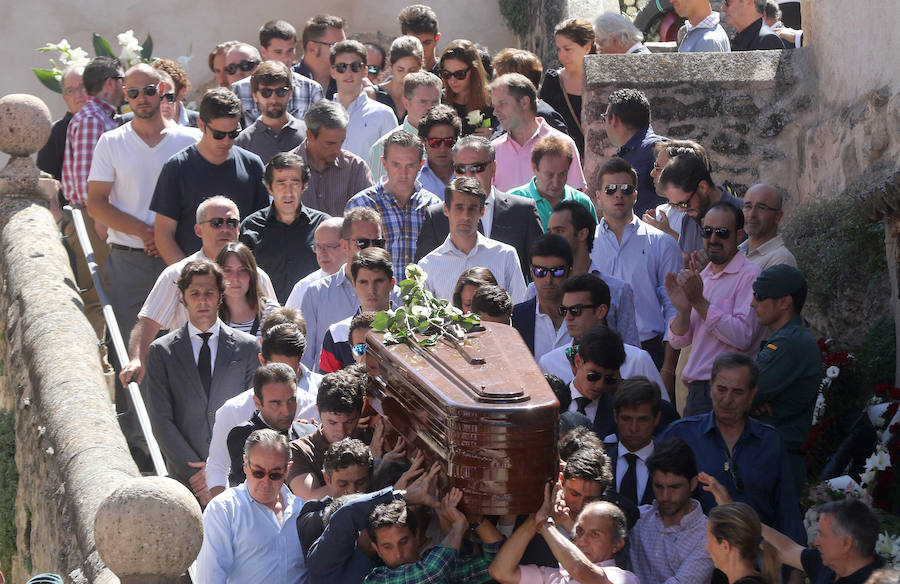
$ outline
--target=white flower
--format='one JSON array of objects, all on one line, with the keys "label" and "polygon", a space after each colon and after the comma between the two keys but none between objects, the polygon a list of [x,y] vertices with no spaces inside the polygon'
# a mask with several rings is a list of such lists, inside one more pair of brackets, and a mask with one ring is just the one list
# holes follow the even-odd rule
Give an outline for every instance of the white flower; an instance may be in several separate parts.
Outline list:
[{"label": "white flower", "polygon": [[895,541],[885,532],[880,532],[875,547],[875,553],[883,558],[889,558],[894,555]]},{"label": "white flower", "polygon": [[865,467],[866,471],[872,470],[883,470],[891,466],[890,456],[883,444],[877,444],[875,451],[865,462]]},{"label": "white flower", "polygon": [[66,38],[59,41],[55,48],[61,52],[66,52],[68,51],[72,48]]},{"label": "white flower", "polygon": [[826,371],[826,376],[830,379],[835,379],[839,376],[840,372],[840,369],[836,366],[830,366]]},{"label": "white flower", "polygon": [[813,414],[813,419],[812,424],[814,425],[818,423],[821,419],[824,413],[826,404],[824,396],[820,391],[817,396]]},{"label": "white flower", "polygon": [[129,49],[133,51],[140,51],[140,43],[134,35],[133,30],[129,29],[124,33],[118,34],[117,37],[119,44],[124,48]]},{"label": "white flower", "polygon": [[866,488],[870,489],[874,486],[874,482],[877,476],[877,470],[873,469],[867,469],[861,476],[861,481]]},{"label": "white flower", "polygon": [[411,306],[411,313],[415,316],[421,318],[428,318],[432,315],[432,311],[430,307],[418,305]]},{"label": "white flower", "polygon": [[468,113],[466,117],[467,123],[471,126],[479,126],[482,122],[484,120],[484,116],[480,110],[475,110]]},{"label": "white flower", "polygon": [[79,47],[70,50],[68,54],[68,60],[67,65],[74,66],[85,66],[90,62],[90,58],[87,52]]}]

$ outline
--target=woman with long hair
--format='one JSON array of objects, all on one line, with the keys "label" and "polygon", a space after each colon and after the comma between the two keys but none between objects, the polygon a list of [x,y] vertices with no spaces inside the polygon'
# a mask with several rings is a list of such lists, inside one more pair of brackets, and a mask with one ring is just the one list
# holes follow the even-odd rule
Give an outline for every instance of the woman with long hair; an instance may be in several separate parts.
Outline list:
[{"label": "woman with long hair", "polygon": [[371,98],[392,108],[401,124],[406,116],[406,110],[402,100],[405,77],[410,73],[416,72],[422,69],[424,62],[424,55],[422,45],[417,38],[410,36],[401,36],[393,41],[389,50],[390,78],[383,83],[365,88],[367,95]]},{"label": "woman with long hair", "polygon": [[476,291],[481,287],[488,284],[497,285],[497,280],[493,273],[486,267],[474,267],[466,270],[460,275],[454,288],[454,292],[452,297],[453,305],[461,310],[465,313],[470,313],[471,309],[472,299]]},{"label": "woman with long hair", "polygon": [[222,267],[225,277],[225,290],[224,299],[219,309],[219,318],[230,327],[260,338],[262,325],[268,313],[279,305],[276,301],[263,297],[259,284],[259,276],[255,258],[251,250],[245,245],[239,242],[231,242],[226,244],[216,257],[216,262]]},{"label": "woman with long hair", "polygon": [[[754,509],[745,503],[735,502],[717,506],[709,512],[707,524],[707,540],[706,547],[716,567],[727,576],[729,584],[778,584],[780,580],[780,565],[778,553],[772,544],[763,539],[760,520]],[[756,568],[761,564],[761,571]]]},{"label": "woman with long hair", "polygon": [[594,29],[591,23],[581,18],[572,18],[559,23],[555,29],[555,40],[558,58],[563,67],[559,69],[547,69],[538,96],[553,107],[565,120],[569,134],[576,144],[582,159],[584,155],[584,135],[581,123],[582,95],[583,91],[583,60],[585,55],[597,52]]},{"label": "woman with long hair", "polygon": [[494,119],[488,89],[488,80],[478,48],[470,40],[458,39],[451,42],[442,53],[439,65],[439,71],[444,83],[444,102],[455,108],[463,123],[462,135],[475,134],[489,139],[497,123]]}]

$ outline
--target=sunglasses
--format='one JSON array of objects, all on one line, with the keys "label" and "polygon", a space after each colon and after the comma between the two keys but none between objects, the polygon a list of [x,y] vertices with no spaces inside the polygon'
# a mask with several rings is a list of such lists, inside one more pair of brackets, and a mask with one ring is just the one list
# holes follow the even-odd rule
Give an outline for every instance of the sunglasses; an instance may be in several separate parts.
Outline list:
[{"label": "sunglasses", "polygon": [[240,223],[238,219],[232,218],[215,217],[201,222],[199,223],[209,223],[211,227],[215,229],[219,229],[226,225],[231,229],[235,229],[239,228]]},{"label": "sunglasses", "polygon": [[273,93],[278,97],[283,97],[287,95],[291,92],[291,87],[269,88],[268,87],[259,89],[259,92],[263,98],[270,98]]},{"label": "sunglasses", "polygon": [[346,73],[348,66],[353,73],[358,73],[366,67],[364,63],[357,61],[350,63],[338,63],[331,66],[340,74]]},{"label": "sunglasses", "polygon": [[233,140],[239,136],[241,132],[241,128],[239,127],[232,131],[224,131],[216,130],[207,126],[212,135],[215,140],[222,140],[227,137]]},{"label": "sunglasses", "polygon": [[366,343],[358,343],[360,344],[353,345],[351,349],[354,357],[360,357],[366,354]]},{"label": "sunglasses", "polygon": [[458,140],[454,135],[450,137],[442,137],[444,138],[437,137],[431,138],[427,138],[426,141],[430,148],[438,148],[443,144],[448,148],[452,148]]},{"label": "sunglasses", "polygon": [[721,227],[715,228],[709,226],[705,226],[701,228],[701,236],[705,239],[709,239],[714,233],[718,239],[727,239],[731,236],[731,231],[729,228],[725,228]]},{"label": "sunglasses", "polygon": [[625,196],[630,196],[634,194],[636,190],[636,186],[629,184],[607,184],[604,188],[604,193],[608,196],[613,196],[618,190]]},{"label": "sunglasses", "polygon": [[441,69],[440,74],[443,79],[446,80],[450,79],[452,77],[458,80],[462,80],[465,79],[472,67],[467,67],[467,68],[454,71],[450,71],[446,69]]},{"label": "sunglasses", "polygon": [[690,199],[686,200],[688,201],[680,202],[674,202],[670,201],[670,205],[671,205],[676,208],[682,210],[687,210],[691,208],[690,205]]},{"label": "sunglasses", "polygon": [[564,317],[569,313],[574,317],[579,317],[585,309],[594,309],[599,306],[595,304],[582,304],[580,303],[569,306],[561,305],[558,308],[559,314]]},{"label": "sunglasses", "polygon": [[162,95],[162,99],[170,103],[174,103],[176,101],[176,97],[174,93],[166,93]]},{"label": "sunglasses", "polygon": [[492,161],[484,162],[463,165],[455,165],[454,168],[455,175],[478,174],[482,172],[490,165]]},{"label": "sunglasses", "polygon": [[547,277],[548,274],[555,278],[562,278],[566,276],[570,266],[545,267],[532,265],[532,272],[535,278],[541,279],[542,278]]},{"label": "sunglasses", "polygon": [[586,379],[588,382],[595,383],[603,380],[603,385],[615,385],[622,381],[621,377],[616,376],[612,374],[604,374],[595,372],[591,372],[586,375]]},{"label": "sunglasses", "polygon": [[126,97],[129,99],[135,99],[139,97],[143,93],[146,97],[151,97],[156,95],[159,89],[158,85],[148,85],[141,88],[132,87],[125,90]]},{"label": "sunglasses", "polygon": [[384,249],[386,241],[384,238],[368,239],[370,238],[357,238],[350,240],[354,242],[358,250],[366,249],[373,246]]},{"label": "sunglasses", "polygon": [[282,472],[268,472],[260,470],[251,470],[250,473],[254,478],[260,480],[268,476],[269,480],[276,482],[280,481],[284,478],[286,473]]},{"label": "sunglasses", "polygon": [[224,67],[225,72],[230,75],[234,75],[239,69],[243,72],[248,72],[254,69],[260,62],[259,60],[251,59],[246,59],[248,60],[243,60],[238,63],[232,63]]},{"label": "sunglasses", "polygon": [[758,293],[754,291],[753,293],[753,297],[757,302],[761,302],[770,298],[771,297],[761,295]]}]

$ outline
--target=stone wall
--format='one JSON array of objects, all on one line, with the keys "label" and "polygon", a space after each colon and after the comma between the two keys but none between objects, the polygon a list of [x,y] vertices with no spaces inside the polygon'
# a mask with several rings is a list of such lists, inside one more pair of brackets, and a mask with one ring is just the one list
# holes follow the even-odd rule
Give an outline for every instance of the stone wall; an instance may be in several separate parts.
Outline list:
[{"label": "stone wall", "polygon": [[545,70],[559,67],[556,51],[554,32],[556,25],[565,19],[577,17],[584,18],[592,22],[600,14],[606,11],[619,11],[619,5],[618,0],[531,0],[527,3],[523,0],[522,4],[527,7],[529,15],[529,32],[521,38],[521,47],[534,53],[541,59]]},{"label": "stone wall", "polygon": [[14,412],[19,480],[16,507],[17,551],[11,571],[4,565],[8,582],[23,582],[35,573],[52,572],[66,575],[68,582],[119,582],[94,551],[93,518],[102,500],[119,484],[138,475],[110,405],[95,336],[82,311],[67,255],[59,241],[59,232],[46,206],[33,200],[0,194],[0,329],[4,334],[0,343],[0,359],[3,365],[0,377],[0,406]]}]

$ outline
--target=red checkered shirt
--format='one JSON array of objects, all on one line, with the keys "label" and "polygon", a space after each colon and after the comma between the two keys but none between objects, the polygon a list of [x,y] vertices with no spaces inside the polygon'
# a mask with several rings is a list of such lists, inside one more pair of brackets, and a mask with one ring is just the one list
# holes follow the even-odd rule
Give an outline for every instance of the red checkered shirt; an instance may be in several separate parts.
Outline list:
[{"label": "red checkered shirt", "polygon": [[86,204],[88,180],[94,149],[101,135],[105,132],[116,128],[117,124],[114,118],[116,111],[113,106],[92,95],[79,112],[73,116],[68,127],[62,173],[62,189],[67,200],[72,204],[81,205]]}]

